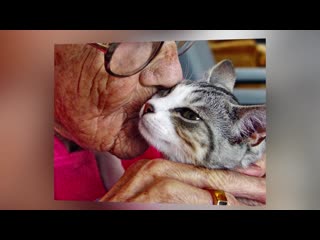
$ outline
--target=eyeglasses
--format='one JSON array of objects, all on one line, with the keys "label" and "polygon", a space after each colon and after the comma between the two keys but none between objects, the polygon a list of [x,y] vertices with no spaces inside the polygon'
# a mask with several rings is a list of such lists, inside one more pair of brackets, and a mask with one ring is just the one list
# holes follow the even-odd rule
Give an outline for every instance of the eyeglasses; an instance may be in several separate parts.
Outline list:
[{"label": "eyeglasses", "polygon": [[[143,69],[156,57],[164,43],[163,41],[159,42],[132,42],[112,43],[108,44],[96,43],[89,43],[89,45],[96,48],[104,53],[105,66],[105,70],[110,74],[117,77],[126,77],[131,76],[137,73]],[[186,52],[193,44],[195,42],[189,41],[176,41],[179,56]]]}]

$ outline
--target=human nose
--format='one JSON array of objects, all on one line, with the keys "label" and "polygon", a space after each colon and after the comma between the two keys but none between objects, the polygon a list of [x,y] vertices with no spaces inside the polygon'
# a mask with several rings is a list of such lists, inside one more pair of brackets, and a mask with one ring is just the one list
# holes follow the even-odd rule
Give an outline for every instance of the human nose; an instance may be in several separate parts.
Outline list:
[{"label": "human nose", "polygon": [[141,84],[145,86],[159,86],[169,88],[175,85],[182,80],[182,69],[179,61],[177,49],[175,42],[171,41],[169,42],[165,42],[161,49],[159,53],[143,71],[141,72],[140,79]]}]

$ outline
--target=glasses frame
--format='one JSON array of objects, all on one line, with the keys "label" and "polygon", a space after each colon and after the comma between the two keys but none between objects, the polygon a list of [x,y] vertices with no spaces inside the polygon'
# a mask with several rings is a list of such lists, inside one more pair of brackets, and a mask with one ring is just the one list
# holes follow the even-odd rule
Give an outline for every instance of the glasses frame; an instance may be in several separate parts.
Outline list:
[{"label": "glasses frame", "polygon": [[[87,44],[103,52],[104,54],[104,64],[106,72],[113,76],[122,78],[124,77],[128,77],[136,74],[144,69],[158,54],[164,44],[164,41],[161,41],[159,45],[154,51],[147,61],[140,67],[136,70],[130,73],[126,74],[118,74],[113,72],[110,68],[110,63],[113,55],[117,48],[121,43],[111,43],[107,44],[95,43],[89,43]],[[188,41],[185,43],[189,44],[180,54],[179,52],[179,56],[186,52],[193,44],[195,42]]]}]

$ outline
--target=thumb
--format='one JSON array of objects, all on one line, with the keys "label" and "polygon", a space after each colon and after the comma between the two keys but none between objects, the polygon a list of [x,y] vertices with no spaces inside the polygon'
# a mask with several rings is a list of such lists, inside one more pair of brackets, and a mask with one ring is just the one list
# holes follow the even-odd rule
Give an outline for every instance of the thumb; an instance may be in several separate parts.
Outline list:
[{"label": "thumb", "polygon": [[250,165],[246,168],[235,168],[234,171],[238,171],[237,172],[252,176],[261,177],[265,176],[266,172],[266,154],[263,154],[262,158],[255,163]]}]

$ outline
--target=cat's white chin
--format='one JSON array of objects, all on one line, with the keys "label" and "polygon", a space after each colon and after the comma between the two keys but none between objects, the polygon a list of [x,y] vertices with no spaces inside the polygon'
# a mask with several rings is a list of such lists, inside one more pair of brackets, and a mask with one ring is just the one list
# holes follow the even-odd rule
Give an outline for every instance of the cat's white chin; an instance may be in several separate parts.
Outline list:
[{"label": "cat's white chin", "polygon": [[153,136],[152,135],[152,131],[150,131],[150,126],[143,121],[143,119],[140,119],[138,126],[140,133],[144,138],[150,145],[154,145],[155,144],[155,140]]},{"label": "cat's white chin", "polygon": [[191,161],[187,161],[192,157],[188,157],[188,154],[187,154],[180,149],[180,147],[182,146],[178,147],[172,142],[174,141],[170,142],[168,137],[168,135],[166,140],[162,139],[159,135],[163,136],[161,135],[163,134],[157,134],[154,126],[150,125],[150,123],[145,119],[141,118],[138,125],[139,130],[141,134],[148,143],[153,146],[164,155],[164,157],[171,160],[175,162],[188,163],[192,163]]},{"label": "cat's white chin", "polygon": [[153,146],[160,151],[164,151],[168,148],[168,144],[170,144],[170,142],[166,140],[164,140],[160,138],[158,133],[156,133],[154,126],[152,126],[149,122],[142,118],[141,118],[139,122],[138,127],[140,133],[149,144]]}]

